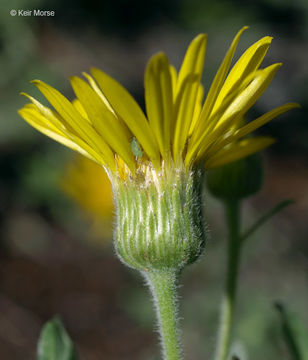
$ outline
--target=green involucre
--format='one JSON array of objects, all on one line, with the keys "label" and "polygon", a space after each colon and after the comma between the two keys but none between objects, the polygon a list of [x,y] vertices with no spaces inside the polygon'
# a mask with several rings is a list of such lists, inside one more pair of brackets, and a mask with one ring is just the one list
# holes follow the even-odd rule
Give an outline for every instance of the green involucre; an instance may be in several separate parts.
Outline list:
[{"label": "green involucre", "polygon": [[203,220],[201,198],[202,187],[201,182],[202,174],[200,170],[191,171],[175,169],[172,174],[147,177],[139,181],[134,180],[120,181],[115,184],[114,189],[116,209],[115,245],[117,253],[123,262],[131,267],[142,271],[176,269],[181,269],[187,264],[194,262],[201,255],[205,241],[205,229]]}]

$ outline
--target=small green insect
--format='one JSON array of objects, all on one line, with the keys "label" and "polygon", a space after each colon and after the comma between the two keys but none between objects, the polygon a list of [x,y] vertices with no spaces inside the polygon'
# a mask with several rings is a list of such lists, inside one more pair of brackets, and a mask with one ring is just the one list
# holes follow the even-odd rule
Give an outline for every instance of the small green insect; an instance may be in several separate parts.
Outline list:
[{"label": "small green insect", "polygon": [[140,157],[142,157],[143,153],[143,152],[136,138],[134,137],[133,137],[131,142],[131,146],[132,152],[133,152],[135,156]]}]

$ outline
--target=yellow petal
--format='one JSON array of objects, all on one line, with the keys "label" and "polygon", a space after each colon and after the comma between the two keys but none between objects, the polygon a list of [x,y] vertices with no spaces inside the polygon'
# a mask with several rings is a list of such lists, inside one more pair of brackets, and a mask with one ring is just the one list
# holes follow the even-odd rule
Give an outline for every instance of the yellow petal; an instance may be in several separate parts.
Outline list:
[{"label": "yellow petal", "polygon": [[225,80],[227,74],[229,70],[233,56],[242,33],[249,27],[245,26],[238,32],[233,41],[223,61],[216,74],[206,98],[205,102],[202,109],[199,119],[195,127],[195,130],[192,135],[188,148],[187,156],[185,160],[186,162],[190,162],[190,161],[196,153],[201,142],[202,142],[201,137],[205,130],[208,125],[207,119],[211,113],[216,100],[219,93]]},{"label": "yellow petal", "polygon": [[109,147],[102,139],[87,120],[83,118],[80,114],[70,102],[59,92],[55,89],[43,82],[38,80],[33,81],[33,82],[43,94],[46,98],[59,114],[73,129],[77,133],[81,140],[85,142],[97,152],[102,154],[103,157],[106,158],[105,162],[110,163],[114,157],[113,153]]},{"label": "yellow petal", "polygon": [[[29,95],[25,93],[20,94],[26,96],[33,103],[25,105],[24,109],[33,110],[31,113],[35,120],[38,125],[42,127],[46,127],[49,130],[69,139],[75,139],[78,143],[79,139],[82,143],[84,143],[78,136],[74,130],[57,114],[47,107],[43,105],[38,101]],[[71,146],[68,147],[72,148]]]},{"label": "yellow petal", "polygon": [[177,91],[175,103],[175,109],[174,113],[175,123],[173,143],[173,152],[176,162],[178,155],[179,157],[184,149],[193,117],[196,106],[198,90],[203,71],[207,40],[207,34],[200,34],[191,42],[186,52],[179,74],[176,87]]},{"label": "yellow petal", "polygon": [[202,84],[200,83],[198,87],[197,97],[196,100],[195,107],[192,120],[189,131],[189,136],[193,133],[195,126],[199,118],[201,112],[203,99],[204,93],[204,88]]},{"label": "yellow petal", "polygon": [[77,110],[81,115],[82,116],[86,119],[91,123],[91,121],[89,119],[88,115],[85,110],[83,106],[79,100],[79,98],[78,100],[77,98],[73,100],[72,103]]},{"label": "yellow petal", "polygon": [[170,131],[172,122],[173,110],[173,97],[172,80],[170,72],[170,67],[168,59],[163,53],[159,53],[151,58],[147,66],[145,73],[145,100],[148,119],[151,127],[156,137],[157,142],[159,146],[162,157],[166,159],[170,149]]},{"label": "yellow petal", "polygon": [[[199,140],[199,145],[194,147],[189,144],[188,148],[188,152],[185,161],[188,165],[192,158],[196,157],[197,153],[201,154],[211,145],[209,140],[214,138],[211,135],[216,125],[233,102],[251,82],[254,78],[256,73],[252,73],[247,76],[236,88],[226,96],[219,107],[214,112],[213,110],[207,121],[208,124],[204,131]],[[233,118],[225,125],[229,127],[228,132],[235,129],[237,123],[241,121],[242,118],[239,115],[237,118]],[[216,137],[217,133],[216,131],[215,135]]]},{"label": "yellow petal", "polygon": [[36,122],[36,124],[62,136],[77,143],[85,144],[87,148],[89,146],[82,141],[70,126],[66,127],[65,121],[57,114],[47,107],[43,105],[35,99],[27,94],[21,93],[32,101],[32,104],[26,104],[22,110],[27,110],[28,118],[28,124],[31,118]]},{"label": "yellow petal", "polygon": [[[29,118],[31,114],[32,116],[39,125],[47,128],[51,130],[60,134],[62,131],[59,127],[55,126],[53,122],[51,121],[41,113],[39,109],[32,103],[30,104],[26,104],[22,109],[18,110],[19,114],[22,110],[22,113],[26,114]],[[67,136],[66,134],[63,136]],[[66,131],[68,130],[63,130]]]},{"label": "yellow petal", "polygon": [[227,96],[225,96],[222,102],[219,107],[212,111],[210,116],[209,117],[207,122],[208,124],[206,128],[205,129],[203,136],[205,136],[213,130],[223,115],[233,102],[247,87],[254,79],[256,76],[256,72],[254,72],[250,74],[239,83],[237,87],[236,87],[230,92],[229,92]]},{"label": "yellow petal", "polygon": [[159,157],[159,149],[153,133],[146,118],[141,109],[132,96],[128,93],[124,87],[115,80],[99,69],[94,68],[91,69],[91,73],[114,110],[123,120],[135,136],[150,159],[157,164]]},{"label": "yellow petal", "polygon": [[254,78],[251,82],[232,102],[217,124],[216,128],[218,127],[230,118],[238,114],[244,115],[247,111],[259,98],[267,88],[271,82],[277,71],[281,67],[282,63],[278,63],[267,67],[267,68],[260,70],[256,71]]},{"label": "yellow petal", "polygon": [[176,163],[183,152],[187,140],[188,134],[196,104],[196,99],[198,88],[199,83],[199,79],[197,75],[190,74],[192,75],[187,76],[177,96],[176,101],[174,108],[174,116],[176,120],[175,127],[173,145],[173,156]]},{"label": "yellow petal", "polygon": [[82,74],[85,76],[92,88],[97,94],[101,99],[106,106],[112,113],[117,119],[117,121],[126,135],[129,140],[133,136],[131,132],[126,125],[118,116],[99,87],[94,79],[88,74],[84,72]]},{"label": "yellow petal", "polygon": [[66,135],[59,130],[50,127],[50,125],[45,120],[43,116],[37,109],[29,107],[28,104],[21,109],[17,112],[23,117],[23,119],[40,132],[51,138],[56,141],[64,145],[94,161],[100,164],[107,165],[104,161],[104,159],[95,152],[86,144],[79,139],[70,140]]},{"label": "yellow petal", "polygon": [[[204,153],[205,149],[206,149],[211,145],[209,141],[213,139],[212,133],[216,125],[226,110],[232,103],[236,97],[237,97],[250,81],[246,81],[249,79],[245,79],[239,88],[234,90],[233,92],[226,97],[221,105],[215,112],[211,114],[208,120],[208,124],[204,131],[199,138],[198,143],[194,143],[191,138],[188,144],[188,148],[185,160],[185,162],[188,166],[193,159],[197,159],[197,154]],[[232,129],[237,122],[240,118],[238,120],[234,118],[234,122],[228,122],[229,127],[230,126],[229,130]],[[196,124],[198,123],[201,114],[200,112],[197,120],[191,135],[193,136],[196,128]],[[217,132],[213,134],[216,136]]]},{"label": "yellow petal", "polygon": [[217,152],[220,148],[224,147],[229,144],[236,141],[241,138],[251,133],[275,118],[288,111],[295,108],[300,108],[299,104],[295,103],[289,103],[284,105],[283,105],[272,110],[268,112],[256,119],[243,126],[229,136],[224,137],[210,148],[210,153],[207,153],[207,155]]},{"label": "yellow petal", "polygon": [[212,168],[220,166],[238,160],[254,153],[258,152],[271,145],[275,142],[275,139],[270,137],[257,137],[243,140],[231,146],[221,150],[214,156],[211,157],[205,161],[205,168]]},{"label": "yellow petal", "polygon": [[200,34],[192,40],[187,50],[182,64],[179,72],[177,84],[177,93],[179,92],[181,87],[187,76],[194,75],[198,75],[201,80],[204,64],[206,48],[207,38],[207,34]]},{"label": "yellow petal", "polygon": [[55,127],[65,131],[68,129],[71,131],[72,129],[59,118],[55,112],[54,112],[49,108],[45,106],[31,96],[27,94],[22,92],[20,94],[28,98],[37,109],[45,118],[50,123],[54,125]]},{"label": "yellow petal", "polygon": [[202,145],[198,153],[199,158],[205,155],[208,148],[220,137],[225,136],[225,133],[230,129],[231,125],[239,119],[242,118],[247,111],[258,99],[263,93],[269,85],[278,69],[281,67],[281,64],[275,64],[256,72],[252,82],[232,101],[230,105],[221,117],[213,130],[205,136],[206,135],[201,136]]},{"label": "yellow petal", "polygon": [[170,65],[169,70],[170,71],[172,87],[173,91],[172,90],[173,94],[173,102],[175,102],[176,94],[177,75],[177,73],[176,68],[172,65]]},{"label": "yellow petal", "polygon": [[101,136],[106,143],[117,153],[121,156],[131,170],[134,171],[135,165],[129,141],[124,132],[118,118],[108,109],[106,105],[98,95],[85,81],[78,77],[76,76],[70,78],[73,89],[76,95],[86,112],[95,129]]},{"label": "yellow petal", "polygon": [[248,75],[257,70],[259,66],[264,58],[272,40],[272,37],[266,36],[258,41],[248,48],[236,63],[231,70],[220,92],[213,108],[213,112],[219,107],[225,97],[237,87]]},{"label": "yellow petal", "polygon": [[85,76],[91,86],[104,103],[109,110],[116,115],[114,110],[101,90],[93,78],[88,74],[84,72],[82,74]]}]

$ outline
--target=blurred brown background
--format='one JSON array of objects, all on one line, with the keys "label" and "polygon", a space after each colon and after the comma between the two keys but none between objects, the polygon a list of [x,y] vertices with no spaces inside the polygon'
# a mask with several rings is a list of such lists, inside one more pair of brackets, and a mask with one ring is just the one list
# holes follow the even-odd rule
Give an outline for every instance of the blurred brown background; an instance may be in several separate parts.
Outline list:
[{"label": "blurred brown background", "polygon": [[[244,25],[250,25],[250,29],[242,37],[236,57],[253,42],[266,35],[275,36],[264,65],[282,61],[284,65],[266,93],[249,114],[251,119],[284,102],[297,101],[303,108],[287,114],[263,128],[260,133],[276,136],[279,142],[266,152],[265,160],[266,172],[264,190],[244,203],[243,227],[247,226],[268,209],[287,197],[296,201],[251,238],[244,254],[240,275],[239,299],[236,316],[235,344],[243,353],[242,359],[289,359],[281,337],[279,320],[273,306],[274,301],[282,301],[308,322],[308,240],[307,236],[308,204],[308,125],[307,121],[308,65],[308,3],[304,0],[263,0],[259,1],[229,0],[215,1],[193,0],[108,1],[82,0],[55,1],[39,0],[5,0],[0,2],[0,152],[0,360],[34,360],[37,340],[42,324],[56,314],[61,316],[79,351],[81,358],[87,360],[154,360],[159,358],[151,300],[140,276],[122,265],[114,256],[111,240],[111,216],[100,220],[63,190],[63,183],[68,166],[75,157],[72,152],[41,135],[25,123],[15,112],[27,101],[17,94],[23,90],[40,97],[29,81],[38,77],[72,98],[72,92],[67,77],[86,71],[92,66],[99,67],[119,80],[132,92],[139,102],[143,105],[143,70],[149,57],[157,51],[164,50],[175,65],[179,66],[189,41],[201,31],[209,34],[204,84],[208,87],[236,31]],[[184,272],[183,285],[180,289],[184,347],[189,359],[208,359],[214,350],[217,321],[225,261],[225,231],[221,205],[207,194],[206,217],[210,232],[205,254],[201,261]],[[9,15],[12,9],[38,9],[55,11],[55,17],[23,17]],[[93,188],[86,176],[81,182],[85,196]]]}]

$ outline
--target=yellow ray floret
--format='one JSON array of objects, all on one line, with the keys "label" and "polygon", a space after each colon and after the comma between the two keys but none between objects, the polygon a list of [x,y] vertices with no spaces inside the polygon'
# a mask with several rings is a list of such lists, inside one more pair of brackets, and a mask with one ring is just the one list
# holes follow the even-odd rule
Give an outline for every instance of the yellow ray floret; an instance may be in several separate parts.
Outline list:
[{"label": "yellow ray floret", "polygon": [[170,71],[170,67],[168,59],[163,53],[159,53],[151,58],[147,66],[145,73],[145,85],[144,83],[145,90],[146,108],[148,116],[149,124],[153,130],[157,140],[161,155],[165,159],[168,155],[170,151],[170,134],[172,130],[173,118],[173,99],[172,76]]},{"label": "yellow ray floret", "polygon": [[264,92],[280,67],[280,63],[274,64],[262,69],[260,66],[272,41],[271,36],[264,37],[249,47],[230,70],[233,57],[242,34],[248,27],[244,27],[236,35],[218,70],[203,103],[204,91],[201,82],[206,50],[207,38],[205,34],[198,35],[189,46],[179,71],[172,66],[164,53],[155,54],[147,64],[144,83],[145,91],[146,116],[134,99],[121,84],[99,69],[91,69],[92,76],[83,73],[87,81],[75,76],[69,78],[77,99],[71,102],[55,89],[39,80],[32,81],[43,94],[53,108],[49,109],[30,96],[25,94],[31,102],[19,110],[20,115],[31,125],[46,135],[82,154],[103,166],[111,173],[118,173],[122,179],[129,174],[133,177],[138,169],[151,164],[157,170],[169,162],[177,166],[184,163],[187,168],[202,163],[208,168],[222,165],[261,150],[273,143],[274,139],[266,137],[244,138],[249,134],[281,114],[299,105],[292,103],[283,105],[246,124],[242,121],[246,114]]}]

